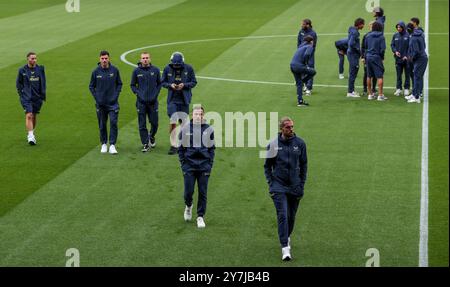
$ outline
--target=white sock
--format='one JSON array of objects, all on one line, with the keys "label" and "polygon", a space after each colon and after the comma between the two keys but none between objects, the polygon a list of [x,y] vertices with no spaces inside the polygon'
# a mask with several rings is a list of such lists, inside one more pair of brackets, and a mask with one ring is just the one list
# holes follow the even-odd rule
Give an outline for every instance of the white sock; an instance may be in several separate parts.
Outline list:
[{"label": "white sock", "polygon": [[28,135],[30,136],[34,136],[34,132],[32,131],[28,131]]}]

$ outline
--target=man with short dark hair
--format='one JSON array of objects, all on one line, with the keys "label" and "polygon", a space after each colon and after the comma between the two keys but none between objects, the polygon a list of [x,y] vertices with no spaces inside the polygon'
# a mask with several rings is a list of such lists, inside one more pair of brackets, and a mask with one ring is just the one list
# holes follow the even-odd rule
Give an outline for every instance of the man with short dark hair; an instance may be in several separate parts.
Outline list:
[{"label": "man with short dark hair", "polygon": [[276,139],[272,140],[268,147],[267,157],[264,166],[264,171],[267,182],[269,186],[269,192],[276,208],[278,227],[278,235],[282,250],[282,260],[287,261],[291,260],[291,242],[290,237],[294,228],[296,214],[298,209],[299,203],[304,194],[304,187],[307,176],[307,163],[308,165],[306,146],[305,142],[294,134],[294,122],[289,117],[283,117],[280,121],[280,132]]},{"label": "man with short dark hair", "polygon": [[297,90],[297,106],[305,106],[310,105],[303,100],[302,88],[303,84],[308,82],[316,73],[315,69],[310,66],[310,60],[314,52],[314,47],[313,49],[314,42],[312,36],[308,35],[304,37],[304,41],[302,45],[298,48],[291,61],[290,66],[291,72],[293,73]]},{"label": "man with short dark hair", "polygon": [[[130,85],[133,92],[136,96],[136,107],[138,114],[138,123],[141,142],[143,146],[142,152],[146,152],[155,147],[156,143],[155,136],[158,129],[158,97],[161,87],[161,77],[159,68],[151,64],[151,55],[147,52],[143,52],[137,67],[134,70],[131,77],[131,83]],[[147,116],[151,125],[150,134],[148,131],[146,122],[147,120]]]},{"label": "man with short dark hair", "polygon": [[382,31],[384,34],[384,27],[386,19],[385,14],[384,16],[384,11],[381,7],[377,6],[379,7],[374,7],[373,12],[373,17],[375,17],[375,21],[381,24],[382,26]]},{"label": "man with short dark hair", "polygon": [[170,62],[164,69],[162,77],[162,86],[168,89],[167,104],[167,113],[170,119],[169,134],[170,132],[170,142],[171,146],[168,152],[169,155],[176,154],[177,150],[176,146],[177,144],[177,138],[175,133],[172,132],[176,129],[177,122],[182,122],[187,119],[189,112],[189,106],[192,96],[192,90],[197,84],[194,70],[192,66],[185,63],[184,56],[181,52],[175,52],[171,55]]},{"label": "man with short dark hair", "polygon": [[214,132],[213,128],[204,122],[204,108],[199,105],[193,107],[192,119],[189,123],[183,126],[179,135],[180,145],[178,149],[179,159],[184,178],[184,200],[185,204],[184,219],[189,222],[192,218],[193,196],[196,181],[198,186],[197,221],[198,228],[204,228],[206,225],[204,219],[207,203],[207,192],[208,182],[214,162],[215,153]]},{"label": "man with short dark hair", "polygon": [[[312,37],[313,41],[313,52],[309,60],[308,65],[310,67],[314,69],[315,67],[315,60],[314,56],[317,43],[317,35],[312,26],[312,21],[309,19],[303,19],[301,29],[298,34],[297,44],[297,48],[298,48],[305,42],[304,40],[306,36],[308,36]],[[304,82],[305,88],[304,86],[305,95],[307,96],[311,95],[313,87],[313,76],[306,82]]]},{"label": "man with short dark hair", "polygon": [[372,30],[367,36],[365,40],[365,45],[367,48],[366,54],[367,70],[368,100],[376,99],[372,89],[372,82],[375,77],[377,79],[378,89],[378,94],[377,101],[383,101],[387,100],[383,93],[384,64],[383,66],[385,51],[386,47],[385,38],[382,31],[383,25],[377,21],[372,24]]},{"label": "man with short dark hair", "polygon": [[355,82],[359,69],[359,63],[361,55],[360,36],[359,30],[364,28],[365,21],[361,18],[357,18],[354,23],[354,26],[349,27],[348,34],[348,45],[347,56],[349,63],[349,75],[348,86],[347,97],[353,97],[357,98],[361,96],[355,91]]},{"label": "man with short dark hair", "polygon": [[121,91],[122,85],[120,74],[118,69],[110,63],[109,53],[106,51],[101,51],[100,53],[98,66],[92,71],[89,89],[96,103],[96,109],[100,133],[101,153],[107,153],[108,149],[107,142],[108,144],[107,122],[109,117],[110,122],[109,149],[109,154],[117,154],[116,144],[118,133],[118,122],[119,104],[118,99]]},{"label": "man with short dark hair", "polygon": [[16,86],[20,101],[25,113],[26,124],[26,128],[28,132],[27,141],[30,145],[36,145],[36,138],[34,132],[37,121],[37,114],[39,113],[43,103],[46,99],[46,80],[44,66],[37,65],[37,55],[33,52],[29,52],[27,55],[27,63],[18,70],[18,74],[16,80]]}]

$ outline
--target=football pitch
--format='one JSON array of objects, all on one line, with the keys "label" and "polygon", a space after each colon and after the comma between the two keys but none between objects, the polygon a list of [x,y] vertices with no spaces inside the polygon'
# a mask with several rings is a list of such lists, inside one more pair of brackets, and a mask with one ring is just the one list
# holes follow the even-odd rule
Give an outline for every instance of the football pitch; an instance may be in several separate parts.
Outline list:
[{"label": "football pitch", "polygon": [[[66,249],[78,249],[82,266],[366,266],[368,248],[379,250],[381,266],[419,266],[424,254],[419,255],[421,228],[428,241],[426,253],[428,266],[448,266],[449,166],[448,162],[449,96],[448,0],[430,0],[427,19],[425,0],[381,0],[386,17],[385,94],[390,100],[382,102],[346,98],[348,63],[346,58],[344,80],[338,80],[338,58],[333,42],[346,36],[348,28],[358,16],[372,21],[372,14],[366,11],[366,0],[332,0],[328,1],[270,0],[223,1],[219,0],[80,0],[80,12],[67,13],[64,0],[0,1],[0,266],[66,266]],[[306,141],[308,149],[308,177],[292,237],[293,261],[282,262],[277,232],[276,215],[264,175],[264,159],[259,158],[260,147],[218,147],[208,190],[207,228],[199,230],[194,222],[184,222],[183,182],[178,157],[166,155],[169,145],[166,105],[167,89],[162,89],[159,98],[159,128],[156,148],[149,153],[141,153],[134,94],[129,87],[133,66],[144,49],[152,54],[152,63],[162,70],[174,51],[181,51],[195,70],[199,83],[193,90],[192,102],[224,116],[226,112],[259,113],[278,112],[279,117],[290,116],[295,122],[296,133]],[[419,17],[424,28],[428,19],[429,87],[425,92],[428,108],[424,113],[424,104],[407,104],[402,97],[394,97],[395,67],[389,45],[398,20],[408,22],[411,17]],[[119,68],[124,85],[120,97],[118,156],[100,154],[94,101],[88,89],[91,72],[97,66],[99,50],[110,51],[112,64]],[[47,99],[38,118],[36,147],[27,145],[23,111],[14,86],[18,68],[24,65],[27,51],[36,51],[39,64],[46,66]],[[315,59],[317,72],[313,94],[305,98],[311,106],[297,108],[295,87],[289,64],[296,47],[297,34],[303,18],[310,18],[318,37]],[[428,226],[424,230],[421,199],[424,188],[428,191]],[[357,80],[358,91],[362,91],[362,72],[360,68]],[[423,176],[423,160],[428,164],[428,173]]]}]

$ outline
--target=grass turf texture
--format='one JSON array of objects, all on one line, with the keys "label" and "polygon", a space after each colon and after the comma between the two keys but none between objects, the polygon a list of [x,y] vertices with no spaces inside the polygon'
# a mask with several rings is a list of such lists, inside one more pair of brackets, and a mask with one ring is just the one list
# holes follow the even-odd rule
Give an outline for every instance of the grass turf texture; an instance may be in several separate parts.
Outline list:
[{"label": "grass turf texture", "polygon": [[[209,110],[223,114],[228,111],[278,111],[280,115],[291,115],[296,121],[296,131],[308,142],[310,167],[305,197],[302,201],[292,242],[295,260],[287,264],[280,262],[274,207],[268,195],[257,148],[219,149],[209,188],[209,198],[206,230],[198,231],[194,223],[183,223],[182,179],[177,158],[165,155],[168,147],[165,90],[160,94],[160,128],[157,148],[149,154],[141,154],[133,96],[128,87],[132,67],[120,62],[118,56],[126,50],[158,43],[226,37],[296,34],[300,19],[310,17],[318,33],[345,33],[354,18],[362,15],[368,21],[370,16],[361,4],[353,1],[330,1],[325,5],[312,2],[280,1],[249,1],[236,5],[219,1],[187,1],[137,19],[129,14],[120,25],[100,31],[82,24],[83,33],[77,41],[46,43],[38,61],[46,66],[49,90],[48,99],[38,120],[38,146],[31,148],[26,145],[22,113],[13,87],[20,57],[13,64],[0,70],[0,84],[2,88],[0,129],[7,140],[1,141],[0,232],[0,266],[44,265],[62,266],[66,263],[65,250],[74,247],[80,249],[82,266],[365,266],[365,250],[374,247],[380,249],[382,266],[417,266],[418,253],[420,193],[421,105],[406,105],[402,99],[391,97],[388,103],[369,102],[365,99],[351,100],[345,98],[345,89],[315,88],[308,109],[295,108],[295,87],[258,85],[200,80],[194,91],[193,103],[202,103]],[[247,39],[191,44],[151,49],[154,64],[163,69],[172,51],[181,50],[200,75],[242,79],[289,82],[293,80],[287,65],[295,49],[296,37],[273,39]],[[443,108],[448,102],[447,91],[431,90],[430,98],[430,264],[448,266],[448,160],[440,155],[448,153],[448,110]],[[111,52],[113,63],[119,66],[125,84],[120,100],[121,106],[118,157],[100,155],[93,101],[87,90],[90,73],[97,61],[98,51],[104,47]],[[319,36],[316,83],[343,84],[337,77],[337,58],[333,43],[342,36]],[[448,36],[430,36],[431,57],[430,86],[448,87]],[[424,14],[423,1],[414,1],[407,7],[400,2],[387,1],[382,4],[389,11],[386,31],[394,27],[396,20]],[[447,2],[431,1],[431,15],[438,24],[448,22]],[[393,86],[395,74],[392,57],[386,56],[386,85]],[[448,32],[441,26],[435,31],[432,20],[429,32]],[[128,55],[127,59],[137,61],[139,52]],[[349,21],[343,22],[341,11],[346,11]],[[12,30],[5,38],[17,37]],[[22,11],[18,3],[15,11]]]}]

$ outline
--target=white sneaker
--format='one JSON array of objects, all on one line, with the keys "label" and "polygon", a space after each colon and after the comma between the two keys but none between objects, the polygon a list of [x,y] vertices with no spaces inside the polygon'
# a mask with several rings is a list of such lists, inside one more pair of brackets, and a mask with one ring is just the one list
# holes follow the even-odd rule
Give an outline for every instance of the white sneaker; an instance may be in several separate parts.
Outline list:
[{"label": "white sneaker", "polygon": [[190,207],[188,206],[185,207],[184,216],[184,220],[186,221],[190,221],[192,218],[192,204]]},{"label": "white sneaker", "polygon": [[306,92],[307,89],[305,85],[303,88],[303,92]]},{"label": "white sneaker", "polygon": [[109,149],[109,153],[112,154],[118,154],[118,152],[115,147],[115,145],[110,145]]},{"label": "white sneaker", "polygon": [[410,103],[419,103],[420,105],[421,101],[420,98],[417,99],[413,97],[413,98],[408,100],[407,102]]},{"label": "white sneaker", "polygon": [[307,89],[305,92],[305,96],[311,96],[312,92],[312,91]]},{"label": "white sneaker", "polygon": [[401,95],[401,91],[402,90],[398,89],[394,92],[394,96],[400,96]]},{"label": "white sneaker", "polygon": [[292,258],[290,252],[290,247],[283,247],[282,250],[282,260],[285,261],[290,261]]},{"label": "white sneaker", "polygon": [[28,143],[31,145],[36,145],[36,139],[34,135],[32,134],[28,134],[27,139]]},{"label": "white sneaker", "polygon": [[375,96],[373,94],[369,94],[368,96],[368,100],[374,100],[375,98]]},{"label": "white sneaker", "polygon": [[339,79],[344,79],[344,77],[345,79],[344,74],[339,74]]},{"label": "white sneaker", "polygon": [[403,97],[407,100],[415,99],[414,95],[410,95],[408,96]]},{"label": "white sneaker", "polygon": [[405,89],[404,92],[404,96],[409,96],[410,95],[410,91],[407,89]]},{"label": "white sneaker", "polygon": [[389,99],[383,95],[379,95],[377,98],[377,101],[384,101]]},{"label": "white sneaker", "polygon": [[197,224],[198,228],[205,228],[206,225],[204,221],[203,217],[197,217]]},{"label": "white sneaker", "polygon": [[357,92],[353,91],[352,93],[347,93],[347,97],[350,97],[359,98],[360,96]]},{"label": "white sneaker", "polygon": [[107,153],[108,150],[107,145],[108,144],[102,144],[101,149],[101,153]]}]

